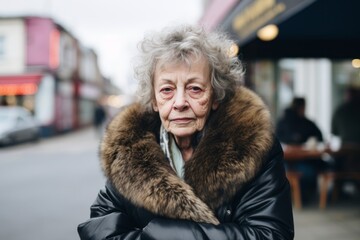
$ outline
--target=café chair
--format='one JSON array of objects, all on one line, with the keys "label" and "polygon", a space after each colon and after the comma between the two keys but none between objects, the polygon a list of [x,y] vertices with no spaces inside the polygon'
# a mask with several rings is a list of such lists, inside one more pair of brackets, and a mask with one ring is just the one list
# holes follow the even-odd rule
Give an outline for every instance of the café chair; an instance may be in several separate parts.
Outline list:
[{"label": "caf\u00e9 chair", "polygon": [[328,199],[328,190],[331,183],[333,183],[332,201],[334,202],[337,200],[339,191],[339,181],[342,180],[355,180],[360,181],[360,172],[327,172],[329,173],[324,173],[320,174],[320,197],[319,208],[321,209],[325,209],[327,205]]},{"label": "caf\u00e9 chair", "polygon": [[300,183],[301,173],[296,171],[286,171],[286,175],[290,185],[291,193],[292,200],[295,208],[297,209],[301,209],[302,207],[301,192]]},{"label": "caf\u00e9 chair", "polygon": [[341,168],[328,172],[321,173],[319,177],[320,183],[320,193],[319,208],[324,210],[327,206],[328,200],[328,191],[330,187],[330,184],[333,184],[332,194],[331,198],[334,203],[337,199],[341,185],[340,183],[345,180],[357,181],[360,182],[360,145],[351,145],[349,146],[343,146],[340,150],[336,152],[331,152],[335,160],[341,164]]}]

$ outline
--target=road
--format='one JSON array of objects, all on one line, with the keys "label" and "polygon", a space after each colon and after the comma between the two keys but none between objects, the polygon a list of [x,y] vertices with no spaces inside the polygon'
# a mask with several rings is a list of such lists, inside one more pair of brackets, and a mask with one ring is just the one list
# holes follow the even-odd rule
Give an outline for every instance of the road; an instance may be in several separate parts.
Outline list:
[{"label": "road", "polygon": [[89,217],[89,207],[93,202],[100,188],[104,186],[105,179],[101,171],[98,156],[98,139],[92,128],[47,139],[43,139],[37,143],[28,143],[4,148],[0,148],[0,240],[21,240],[25,239],[38,240],[66,240],[79,239],[76,229],[78,224]]}]

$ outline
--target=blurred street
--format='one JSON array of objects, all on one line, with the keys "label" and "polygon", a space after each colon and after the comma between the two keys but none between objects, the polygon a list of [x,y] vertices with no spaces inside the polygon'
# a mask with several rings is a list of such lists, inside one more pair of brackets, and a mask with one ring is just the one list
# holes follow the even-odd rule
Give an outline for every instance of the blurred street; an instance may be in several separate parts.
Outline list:
[{"label": "blurred street", "polygon": [[360,240],[360,216],[359,197],[355,197],[355,198],[329,205],[326,210],[319,210],[317,203],[312,206],[306,206],[301,210],[294,210],[295,232],[295,240]]},{"label": "blurred street", "polygon": [[[24,144],[0,149],[0,189],[1,193],[0,200],[0,239],[9,240],[35,239],[40,240],[67,240],[78,239],[76,228],[78,224],[89,217],[89,207],[94,200],[99,190],[104,184],[104,178],[100,169],[97,152],[98,142],[94,129],[90,128],[33,143]],[[360,211],[358,198],[331,204],[323,211],[319,210],[315,203],[300,210],[294,210],[296,229],[296,235],[295,239],[300,240],[306,239],[313,240],[360,240]]]},{"label": "blurred street", "polygon": [[76,230],[78,224],[89,217],[89,208],[96,196],[100,188],[104,185],[104,181],[97,155],[98,141],[93,128],[59,136],[36,143],[31,143],[4,148],[0,148],[0,189],[1,193],[0,200],[0,239],[7,240],[19,240],[23,239],[42,240],[65,240],[79,239]]}]

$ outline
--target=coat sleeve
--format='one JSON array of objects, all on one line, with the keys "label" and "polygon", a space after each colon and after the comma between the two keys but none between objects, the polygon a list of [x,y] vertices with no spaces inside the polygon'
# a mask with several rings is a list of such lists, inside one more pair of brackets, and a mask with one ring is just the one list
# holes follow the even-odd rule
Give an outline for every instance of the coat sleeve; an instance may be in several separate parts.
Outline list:
[{"label": "coat sleeve", "polygon": [[122,201],[117,200],[122,196],[115,195],[114,191],[111,190],[111,186],[108,182],[104,190],[101,190],[97,198],[91,208],[91,212],[90,219],[78,226],[78,233],[81,240],[98,240],[103,239],[120,240],[135,240],[139,239],[141,232],[141,228],[137,227],[133,220],[126,212],[126,204]]},{"label": "coat sleeve", "polygon": [[283,154],[279,143],[277,141],[274,147],[270,152],[267,160],[263,168],[255,179],[239,193],[236,199],[230,222],[215,225],[185,221],[173,220],[156,218],[149,223],[143,230],[142,239],[173,240],[187,239],[188,240],[233,240],[237,239],[258,240],[267,240],[271,239],[278,240],[289,240],[294,238],[294,230],[290,191],[283,164]]}]

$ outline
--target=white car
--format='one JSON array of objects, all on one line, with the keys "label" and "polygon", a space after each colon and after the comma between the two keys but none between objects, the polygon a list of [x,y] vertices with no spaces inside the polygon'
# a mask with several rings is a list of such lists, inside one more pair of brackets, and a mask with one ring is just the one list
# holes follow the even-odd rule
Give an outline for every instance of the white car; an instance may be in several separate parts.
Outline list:
[{"label": "white car", "polygon": [[38,140],[40,136],[40,129],[38,123],[28,110],[22,107],[16,106],[0,106],[0,145],[7,145],[22,142],[33,140]]}]

